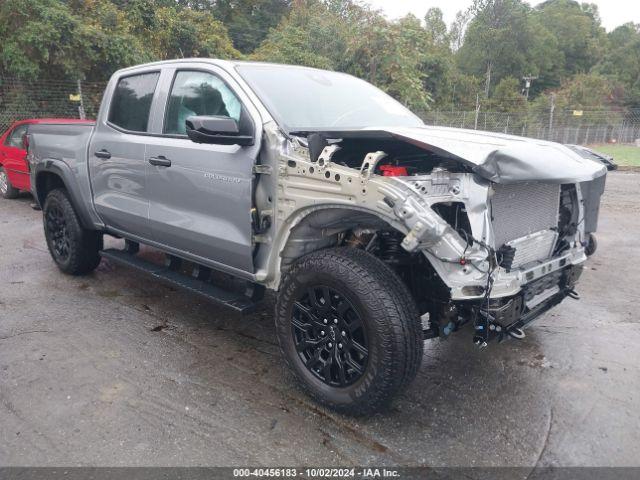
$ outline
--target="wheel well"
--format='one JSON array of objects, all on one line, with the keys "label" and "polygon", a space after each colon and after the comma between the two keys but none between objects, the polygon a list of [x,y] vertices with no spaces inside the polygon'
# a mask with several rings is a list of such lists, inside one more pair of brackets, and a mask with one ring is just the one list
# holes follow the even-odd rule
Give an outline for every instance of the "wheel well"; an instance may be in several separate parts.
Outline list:
[{"label": "wheel well", "polygon": [[36,190],[38,202],[43,207],[47,194],[51,191],[57,188],[66,188],[64,182],[60,176],[54,173],[50,172],[42,172],[37,175],[36,180]]},{"label": "wheel well", "polygon": [[346,235],[352,230],[378,230],[388,228],[392,228],[389,224],[373,214],[356,210],[340,208],[329,208],[310,213],[293,228],[281,253],[281,268],[285,270],[300,257],[309,253],[323,249],[342,245]]},{"label": "wheel well", "polygon": [[402,248],[401,243],[405,235],[383,219],[373,214],[357,210],[335,208],[316,211],[308,215],[292,229],[286,244],[281,253],[281,271],[287,271],[299,257],[315,251],[340,246],[361,249],[385,262],[399,275],[415,299],[421,313],[431,309],[433,301],[444,302],[450,298],[449,290],[421,251],[410,253]]}]

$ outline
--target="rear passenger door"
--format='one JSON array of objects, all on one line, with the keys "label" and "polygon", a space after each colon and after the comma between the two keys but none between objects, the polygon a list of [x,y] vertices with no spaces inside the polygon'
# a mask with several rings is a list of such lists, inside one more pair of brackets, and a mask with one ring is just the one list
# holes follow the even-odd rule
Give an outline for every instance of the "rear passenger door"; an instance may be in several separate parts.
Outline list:
[{"label": "rear passenger door", "polygon": [[260,135],[256,133],[256,143],[252,146],[196,144],[185,135],[185,119],[192,115],[210,115],[227,116],[238,120],[242,109],[251,117],[257,133],[261,125],[258,114],[227,73],[210,64],[185,64],[163,73],[163,97],[164,113],[147,145],[147,160],[150,164],[148,175],[150,206],[149,217],[154,240],[206,261],[215,267],[238,274],[253,273],[251,209],[252,205],[252,169],[259,151]]},{"label": "rear passenger door", "polygon": [[150,239],[149,214],[149,200],[146,174],[147,167],[145,151],[149,130],[151,114],[160,73],[156,70],[136,73],[120,77],[110,84],[105,96],[111,104],[104,103],[96,129],[91,141],[88,155],[96,210],[103,220],[112,230],[142,239]]}]

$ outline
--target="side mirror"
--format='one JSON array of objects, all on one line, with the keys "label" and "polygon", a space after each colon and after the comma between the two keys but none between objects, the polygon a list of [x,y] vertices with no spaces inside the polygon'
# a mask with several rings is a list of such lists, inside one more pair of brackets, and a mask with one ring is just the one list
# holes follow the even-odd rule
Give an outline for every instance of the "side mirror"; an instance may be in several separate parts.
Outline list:
[{"label": "side mirror", "polygon": [[199,143],[229,145],[236,145],[246,146],[254,144],[254,139],[252,135],[245,135],[241,134],[239,125],[235,119],[224,116],[190,116],[185,120],[187,136],[194,142]]}]

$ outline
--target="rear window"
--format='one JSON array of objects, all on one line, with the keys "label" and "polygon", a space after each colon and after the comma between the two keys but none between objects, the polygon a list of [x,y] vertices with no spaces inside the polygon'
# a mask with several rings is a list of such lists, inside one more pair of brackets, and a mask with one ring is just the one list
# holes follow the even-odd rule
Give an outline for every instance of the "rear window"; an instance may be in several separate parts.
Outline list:
[{"label": "rear window", "polygon": [[121,78],[118,82],[111,103],[111,107],[109,117],[109,122],[123,129],[136,132],[147,132],[151,104],[159,76],[159,72],[155,72]]},{"label": "rear window", "polygon": [[28,127],[27,123],[16,127],[7,138],[4,145],[21,149],[25,149],[24,142],[24,135],[27,133]]}]

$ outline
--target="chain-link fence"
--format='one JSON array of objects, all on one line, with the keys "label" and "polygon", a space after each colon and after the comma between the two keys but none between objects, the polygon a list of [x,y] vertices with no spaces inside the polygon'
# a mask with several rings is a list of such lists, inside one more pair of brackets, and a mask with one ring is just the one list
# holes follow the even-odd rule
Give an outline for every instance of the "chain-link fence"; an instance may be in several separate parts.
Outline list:
[{"label": "chain-link fence", "polygon": [[640,138],[640,111],[630,112],[619,110],[561,111],[557,110],[553,112],[549,111],[537,112],[432,111],[426,112],[421,115],[426,124],[433,125],[492,131],[554,141],[567,144],[580,144],[584,145],[610,142],[631,143]]},{"label": "chain-link fence", "polygon": [[45,118],[49,117],[62,118],[81,118],[94,119],[97,114],[102,96],[107,82],[95,82],[44,80],[25,81],[0,77],[0,133],[7,129],[14,121],[31,118]]},{"label": "chain-link fence", "polygon": [[[620,109],[595,109],[580,111],[554,109],[550,108],[538,111],[493,112],[489,111],[430,111],[422,113],[422,118],[427,124],[499,132],[574,144],[588,144],[612,142],[631,143],[640,138],[640,111],[631,112]],[[16,120],[47,117],[66,118],[85,118],[92,119],[96,117],[107,81],[96,82],[45,80],[24,81],[0,77],[0,133]]]}]

